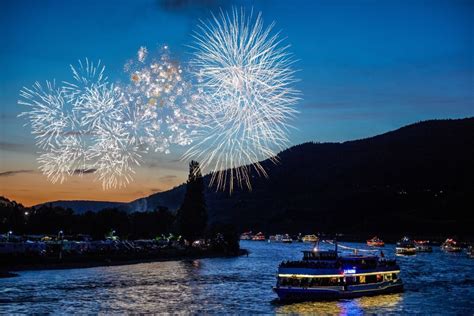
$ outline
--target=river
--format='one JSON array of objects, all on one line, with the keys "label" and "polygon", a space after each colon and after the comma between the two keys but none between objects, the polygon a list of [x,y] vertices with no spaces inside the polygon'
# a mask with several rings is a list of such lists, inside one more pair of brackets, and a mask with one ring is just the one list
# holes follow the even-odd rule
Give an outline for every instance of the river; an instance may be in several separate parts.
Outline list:
[{"label": "river", "polygon": [[[329,302],[312,302],[280,305],[271,289],[275,282],[276,269],[280,261],[300,258],[302,250],[311,248],[310,244],[297,243],[289,244],[243,241],[240,246],[251,251],[249,257],[202,259],[198,260],[159,262],[118,266],[63,270],[23,271],[15,278],[0,279],[0,313],[68,313],[167,312],[172,313],[195,312],[222,313],[312,313],[353,315],[381,313],[474,314],[474,260],[467,258],[465,253],[459,254],[443,253],[436,246],[433,253],[421,253],[411,257],[397,257],[405,285],[404,293]],[[387,245],[383,251],[387,257],[394,257],[394,245]],[[343,243],[351,247],[366,248],[363,244]]]}]

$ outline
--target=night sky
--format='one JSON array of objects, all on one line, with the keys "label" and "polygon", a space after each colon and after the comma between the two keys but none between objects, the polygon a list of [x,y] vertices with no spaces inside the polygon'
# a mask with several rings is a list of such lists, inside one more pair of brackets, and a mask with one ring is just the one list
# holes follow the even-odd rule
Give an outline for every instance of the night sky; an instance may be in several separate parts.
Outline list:
[{"label": "night sky", "polygon": [[54,79],[61,81],[70,79],[69,65],[87,57],[105,63],[110,81],[124,81],[123,64],[134,55],[142,44],[150,50],[167,44],[175,56],[184,62],[189,60],[193,32],[200,19],[208,19],[213,12],[243,7],[262,13],[266,25],[274,21],[297,61],[299,87],[304,97],[297,107],[300,113],[292,123],[296,127],[290,134],[291,144],[313,141],[342,141],[372,136],[422,120],[440,118],[458,118],[474,116],[474,1],[273,1],[154,1],[150,0],[128,1],[42,1],[2,0],[0,4],[0,67],[2,74],[0,81],[0,194],[28,205],[51,200],[82,199],[127,201],[168,189],[183,182],[187,175],[187,163],[178,161],[181,149],[169,155],[159,154],[147,157],[133,184],[124,189],[103,191],[92,174],[74,178],[63,184],[50,184],[37,170],[36,149],[26,121],[16,116],[27,109],[17,104],[19,90],[24,86],[31,86],[34,82]]}]

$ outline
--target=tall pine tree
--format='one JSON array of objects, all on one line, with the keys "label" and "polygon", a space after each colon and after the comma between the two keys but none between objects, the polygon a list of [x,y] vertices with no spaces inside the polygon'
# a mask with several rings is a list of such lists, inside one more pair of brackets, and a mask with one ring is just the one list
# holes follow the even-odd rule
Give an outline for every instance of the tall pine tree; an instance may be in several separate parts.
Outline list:
[{"label": "tall pine tree", "polygon": [[204,193],[204,183],[200,168],[199,163],[195,161],[191,161],[189,167],[189,175],[187,183],[185,196],[182,204],[177,213],[177,222],[179,231],[183,238],[190,242],[203,237],[204,235],[207,223],[207,214]]}]

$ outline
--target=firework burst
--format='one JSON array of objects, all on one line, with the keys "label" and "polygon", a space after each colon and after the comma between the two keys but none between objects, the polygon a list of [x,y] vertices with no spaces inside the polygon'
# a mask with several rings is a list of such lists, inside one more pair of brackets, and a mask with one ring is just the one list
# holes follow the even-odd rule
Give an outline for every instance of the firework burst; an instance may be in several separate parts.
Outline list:
[{"label": "firework burst", "polygon": [[135,167],[139,166],[143,155],[151,151],[168,153],[171,144],[186,145],[190,143],[187,132],[181,106],[187,103],[191,85],[183,79],[183,70],[178,62],[171,60],[167,46],[159,58],[151,58],[149,63],[148,51],[144,46],[138,50],[136,60],[129,61],[126,66],[126,70],[130,76],[130,82],[124,87],[109,83],[105,73],[105,68],[100,62],[94,63],[88,60],[80,61],[77,67],[71,66],[73,80],[57,87],[55,82],[47,82],[45,87],[37,83],[31,88],[23,88],[20,92],[20,104],[28,106],[30,110],[19,115],[28,117],[40,151],[38,160],[41,170],[53,183],[65,181],[70,175],[81,175],[85,172],[95,171],[96,179],[100,181],[104,189],[123,187],[132,181]]},{"label": "firework burst", "polygon": [[202,22],[195,34],[194,57],[190,63],[198,79],[197,85],[199,93],[187,108],[189,116],[188,123],[193,130],[192,134],[194,143],[184,155],[183,159],[198,159],[203,167],[212,170],[211,184],[216,184],[218,189],[225,189],[228,185],[231,192],[235,182],[240,186],[246,186],[251,189],[250,177],[253,169],[259,175],[267,176],[259,161],[269,158],[276,162],[275,154],[287,144],[288,119],[296,113],[294,106],[298,100],[298,91],[291,87],[296,81],[292,67],[293,61],[288,52],[288,46],[282,45],[277,34],[272,35],[273,23],[265,29],[260,13],[254,18],[252,12],[247,16],[244,11],[234,9],[230,15],[223,12],[206,23]]},{"label": "firework burst", "polygon": [[38,161],[40,170],[54,183],[58,182],[62,183],[71,175],[82,175],[85,171],[94,170],[104,189],[120,187],[130,182],[132,178],[133,167],[139,165],[140,153],[138,147],[134,146],[126,130],[125,114],[126,104],[124,96],[120,89],[109,83],[104,75],[104,67],[90,62],[87,59],[76,68],[71,65],[74,81],[70,82],[64,82],[61,87],[57,87],[55,83],[47,82],[45,87],[37,83],[31,88],[23,88],[20,92],[21,100],[17,103],[28,106],[30,110],[19,115],[29,117],[33,135],[40,150]]},{"label": "firework burst", "polygon": [[150,58],[148,51],[145,47],[141,47],[137,53],[137,60],[131,60],[125,66],[125,70],[130,78],[130,83],[125,89],[128,104],[127,121],[134,139],[148,151],[169,153],[170,144],[186,145],[190,143],[185,126],[185,122],[182,113],[182,107],[188,103],[191,92],[191,84],[184,79],[182,66],[170,57],[169,48],[165,45],[157,58]]}]

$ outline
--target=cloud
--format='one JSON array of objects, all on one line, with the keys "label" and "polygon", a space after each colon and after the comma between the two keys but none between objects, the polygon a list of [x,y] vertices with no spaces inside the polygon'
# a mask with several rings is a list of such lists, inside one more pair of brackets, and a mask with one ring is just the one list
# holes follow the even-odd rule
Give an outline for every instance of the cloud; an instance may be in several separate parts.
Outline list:
[{"label": "cloud", "polygon": [[79,174],[89,174],[93,173],[97,171],[97,169],[96,169],[90,168],[92,169],[75,169],[73,173],[76,175]]},{"label": "cloud", "polygon": [[13,175],[24,173],[33,173],[36,171],[32,170],[28,170],[27,169],[23,170],[14,170],[2,172],[0,173],[0,177],[15,176]]},{"label": "cloud", "polygon": [[19,152],[29,152],[27,145],[18,143],[13,143],[0,141],[0,150],[6,151]]},{"label": "cloud", "polygon": [[157,178],[161,181],[169,181],[173,180],[177,178],[177,176],[173,175],[167,175],[165,176],[164,176]]}]

